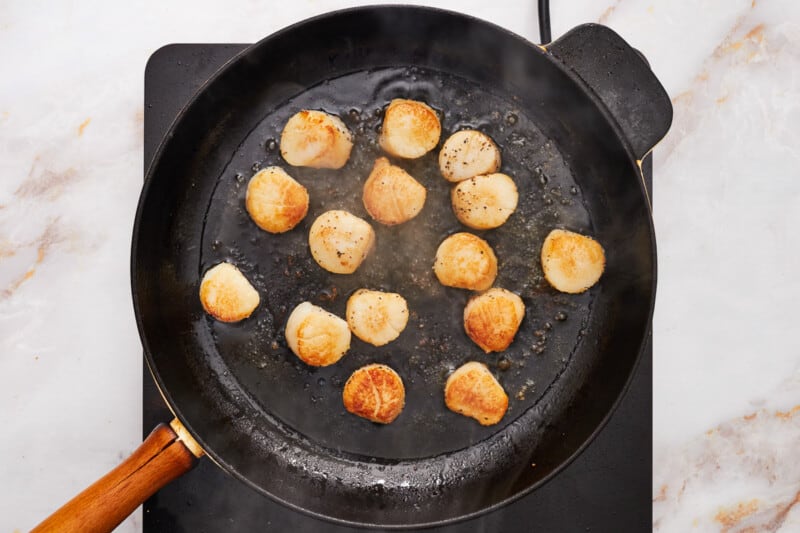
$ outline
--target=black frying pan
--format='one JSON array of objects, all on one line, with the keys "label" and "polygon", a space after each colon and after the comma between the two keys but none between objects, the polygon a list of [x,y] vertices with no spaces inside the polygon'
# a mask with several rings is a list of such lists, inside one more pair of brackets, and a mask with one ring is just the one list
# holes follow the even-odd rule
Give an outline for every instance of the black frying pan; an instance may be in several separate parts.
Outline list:
[{"label": "black frying pan", "polygon": [[[546,47],[538,47],[494,25],[459,14],[422,7],[364,7],[323,15],[289,27],[248,48],[208,82],[178,117],[149,170],[135,222],[132,251],[132,282],[135,311],[149,367],[177,421],[157,429],[135,456],[41,525],[42,529],[69,524],[112,526],[143,499],[194,464],[185,443],[261,493],[314,516],[354,525],[421,526],[463,519],[506,503],[542,484],[576,456],[605,423],[625,388],[648,335],[655,294],[655,244],[650,209],[638,163],[666,132],[671,122],[670,100],[642,57],[609,28],[582,25]],[[503,151],[503,171],[514,177],[520,192],[519,209],[502,228],[479,233],[494,247],[500,263],[496,285],[518,292],[526,303],[526,317],[514,343],[505,353],[486,355],[465,336],[460,318],[469,293],[440,286],[430,270],[437,245],[447,234],[463,230],[449,208],[449,185],[438,174],[435,151],[418,160],[399,163],[429,189],[426,205],[419,217],[398,227],[375,225],[378,246],[354,276],[333,275],[320,269],[308,254],[307,232],[317,214],[340,207],[368,219],[360,200],[362,185],[380,151],[376,144],[383,107],[396,96],[423,100],[441,113],[444,138],[463,127],[478,128],[492,136]],[[282,329],[293,307],[306,299],[342,316],[348,295],[361,286],[403,293],[413,314],[400,339],[379,349],[356,340],[340,363],[327,368],[307,368],[287,349]],[[292,168],[282,161],[275,141],[288,117],[301,108],[323,109],[341,116],[356,137],[349,164],[339,171]],[[608,267],[600,283],[582,295],[560,295],[544,281],[538,259],[544,236],[555,226],[591,234],[605,246]],[[245,182],[260,167],[279,163],[310,190],[311,204],[307,219],[287,235],[260,232],[244,211]],[[472,359],[488,364],[510,396],[510,409],[500,424],[487,428],[445,409],[442,390],[449,371]],[[383,427],[345,413],[341,400],[342,385],[353,370],[370,362],[388,363],[405,379],[406,408],[394,424]],[[262,303],[248,320],[233,325],[216,322],[203,312],[197,294],[203,272],[221,260],[235,263],[262,294]],[[86,510],[88,501],[99,501],[112,516],[101,519]]]}]

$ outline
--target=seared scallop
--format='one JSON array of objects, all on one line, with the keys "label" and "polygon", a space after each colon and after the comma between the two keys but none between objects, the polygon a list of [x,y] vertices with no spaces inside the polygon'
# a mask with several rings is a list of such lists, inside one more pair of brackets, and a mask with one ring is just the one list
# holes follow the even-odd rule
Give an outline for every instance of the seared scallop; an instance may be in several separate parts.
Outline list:
[{"label": "seared scallop", "polygon": [[396,339],[405,328],[407,324],[409,314],[406,300],[399,294],[376,291],[365,289],[359,289],[348,300],[346,310],[346,318],[351,331],[362,341],[378,346],[382,346]]},{"label": "seared scallop", "polygon": [[391,101],[385,112],[380,139],[380,146],[391,155],[403,158],[414,159],[422,156],[437,146],[441,132],[441,127],[439,119],[435,111],[423,102],[403,99],[396,99]]},{"label": "seared scallop", "polygon": [[509,176],[499,173],[477,176],[461,182],[452,189],[451,196],[452,207],[459,221],[470,228],[477,229],[491,229],[501,226],[516,209],[518,201],[518,192],[515,183]]},{"label": "seared scallop", "polygon": [[291,230],[306,216],[309,205],[309,196],[306,188],[295,180],[279,167],[273,166],[262,170],[252,177],[248,185],[246,195],[246,209],[255,223],[262,229],[271,233],[281,233]]},{"label": "seared scallop", "polygon": [[202,305],[206,312],[218,320],[224,322],[236,322],[250,316],[260,302],[259,294],[235,265],[223,262],[213,267],[206,272],[200,284],[199,295]]},{"label": "seared scallop", "polygon": [[448,408],[454,412],[476,419],[481,425],[485,426],[497,424],[503,417],[508,407],[508,398],[504,390],[485,365],[477,362],[468,362],[456,370],[448,379],[445,386],[445,402]]},{"label": "seared scallop", "polygon": [[340,118],[321,111],[311,110],[301,110],[290,118],[284,127],[280,141],[280,150],[283,157],[290,165],[317,168],[325,168],[338,169],[345,165],[350,155],[353,144],[351,134]]},{"label": "seared scallop", "polygon": [[326,366],[336,363],[346,353],[350,346],[351,334],[346,322],[337,316],[308,302],[303,302],[296,307],[289,316],[285,330],[285,337],[290,348],[302,361],[311,366]]},{"label": "seared scallop", "polygon": [[400,167],[393,165],[384,157],[380,157],[376,161],[372,170],[364,186],[362,199],[365,207],[372,218],[386,225],[396,225],[407,221],[413,218],[421,211],[426,199],[426,188]]},{"label": "seared scallop", "polygon": [[605,255],[602,246],[596,241],[590,237],[562,229],[554,229],[549,233],[544,242],[541,252],[541,262],[545,277],[554,288],[562,292],[574,294],[584,292],[599,280],[605,268]]},{"label": "seared scallop", "polygon": [[321,267],[333,273],[342,274],[351,274],[358,268],[373,246],[375,238],[374,231],[368,222],[346,211],[340,210],[332,210],[322,214],[315,220],[310,229],[309,236],[309,244],[312,256]]},{"label": "seared scallop", "polygon": [[483,133],[475,130],[463,130],[455,133],[446,140],[439,154],[439,162],[440,170],[444,178],[452,182],[458,182],[479,175],[494,173],[500,168],[501,162],[500,150],[491,138]]},{"label": "seared scallop", "polygon": [[499,352],[505,350],[512,342],[519,328],[525,313],[525,307],[522,300],[517,294],[501,288],[493,288],[470,299],[464,310],[464,327],[467,334],[474,342],[486,352]]},{"label": "seared scallop", "polygon": [[492,286],[497,274],[497,259],[490,245],[484,240],[472,234],[463,232],[454,234],[446,238],[437,249],[434,266],[434,271],[441,284],[447,286],[475,290],[485,290]]},{"label": "seared scallop", "polygon": [[353,373],[345,384],[343,392],[343,402],[345,407],[349,412],[377,423],[388,424],[395,420],[403,410],[405,398],[405,389],[401,378],[395,371],[386,365],[378,364],[371,364],[358,369]]}]

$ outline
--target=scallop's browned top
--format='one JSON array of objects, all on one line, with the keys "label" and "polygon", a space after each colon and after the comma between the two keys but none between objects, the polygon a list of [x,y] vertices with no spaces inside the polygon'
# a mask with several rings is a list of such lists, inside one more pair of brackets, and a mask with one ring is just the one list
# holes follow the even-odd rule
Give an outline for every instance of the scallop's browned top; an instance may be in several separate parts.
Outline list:
[{"label": "scallop's browned top", "polygon": [[477,362],[469,362],[459,368],[448,378],[445,388],[445,402],[448,408],[453,411],[475,419],[482,425],[492,425],[497,423],[503,418],[508,406],[508,398],[504,390],[485,365]]},{"label": "scallop's browned top", "polygon": [[517,295],[507,290],[500,288],[493,288],[470,299],[464,310],[464,327],[467,334],[472,340],[486,352],[496,352],[505,350],[512,342],[518,330],[524,316],[525,308],[521,298]]},{"label": "scallop's browned top", "polygon": [[288,318],[285,330],[285,337],[290,348],[302,361],[311,366],[326,366],[337,363],[350,347],[351,334],[347,324],[344,320],[325,310],[308,302],[303,302],[294,309]]},{"label": "scallop's browned top", "polygon": [[449,236],[440,245],[435,255],[434,271],[441,284],[448,286],[473,290],[485,290],[491,287],[497,275],[497,259],[491,246],[484,240],[470,233],[460,232]]},{"label": "scallop's browned top", "polygon": [[372,218],[386,225],[396,225],[407,221],[415,217],[423,208],[427,193],[425,187],[404,170],[398,166],[390,164],[387,158],[381,157],[376,160],[373,168],[364,186],[362,199],[366,209]]},{"label": "scallop's browned top", "polygon": [[386,365],[378,364],[371,364],[358,369],[353,373],[345,384],[342,397],[344,405],[349,412],[372,421],[384,424],[390,423],[398,417],[404,407],[405,399],[405,389],[401,378],[395,371]]},{"label": "scallop's browned top", "polygon": [[281,134],[280,145],[281,156],[291,165],[318,168],[327,168],[338,169],[345,165],[350,155],[353,146],[351,134],[340,118],[321,111],[311,110],[301,110],[288,120]]},{"label": "scallop's browned top", "polygon": [[225,322],[237,322],[250,316],[260,302],[259,294],[237,267],[229,263],[223,262],[213,267],[206,272],[200,284],[199,297],[204,310],[218,320]]},{"label": "scallop's browned top", "polygon": [[590,237],[562,229],[554,229],[547,236],[541,249],[541,261],[544,274],[548,282],[557,290],[568,293],[579,293],[585,291],[599,280],[605,268],[605,255],[602,246],[596,241]]},{"label": "scallop's browned top", "polygon": [[309,204],[309,195],[307,189],[279,167],[270,167],[262,170],[252,177],[248,185],[246,196],[246,208],[253,221],[262,229],[271,233],[281,233],[291,230],[307,215]]},{"label": "scallop's browned top", "polygon": [[381,136],[379,140],[380,145],[385,151],[394,156],[411,159],[420,157],[434,148],[438,144],[441,132],[441,124],[435,111],[428,105],[419,101],[403,99],[393,99],[385,112]]}]

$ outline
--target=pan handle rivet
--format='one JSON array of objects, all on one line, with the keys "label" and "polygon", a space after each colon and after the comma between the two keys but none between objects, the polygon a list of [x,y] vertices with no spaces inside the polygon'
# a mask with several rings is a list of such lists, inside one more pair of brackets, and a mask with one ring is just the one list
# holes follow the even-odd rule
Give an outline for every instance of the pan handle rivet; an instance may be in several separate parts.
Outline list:
[{"label": "pan handle rivet", "polygon": [[189,433],[180,421],[176,418],[174,418],[169,425],[177,435],[179,440],[184,444],[195,457],[199,458],[205,455],[205,454],[202,448]]}]

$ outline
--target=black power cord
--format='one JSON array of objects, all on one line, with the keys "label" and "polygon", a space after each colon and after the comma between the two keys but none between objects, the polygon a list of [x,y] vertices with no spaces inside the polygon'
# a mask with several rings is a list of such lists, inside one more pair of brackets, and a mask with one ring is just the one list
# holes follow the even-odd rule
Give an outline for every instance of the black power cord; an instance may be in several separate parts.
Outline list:
[{"label": "black power cord", "polygon": [[549,0],[538,0],[538,11],[539,25],[540,41],[543,46],[551,42],[551,34],[549,6]]}]

